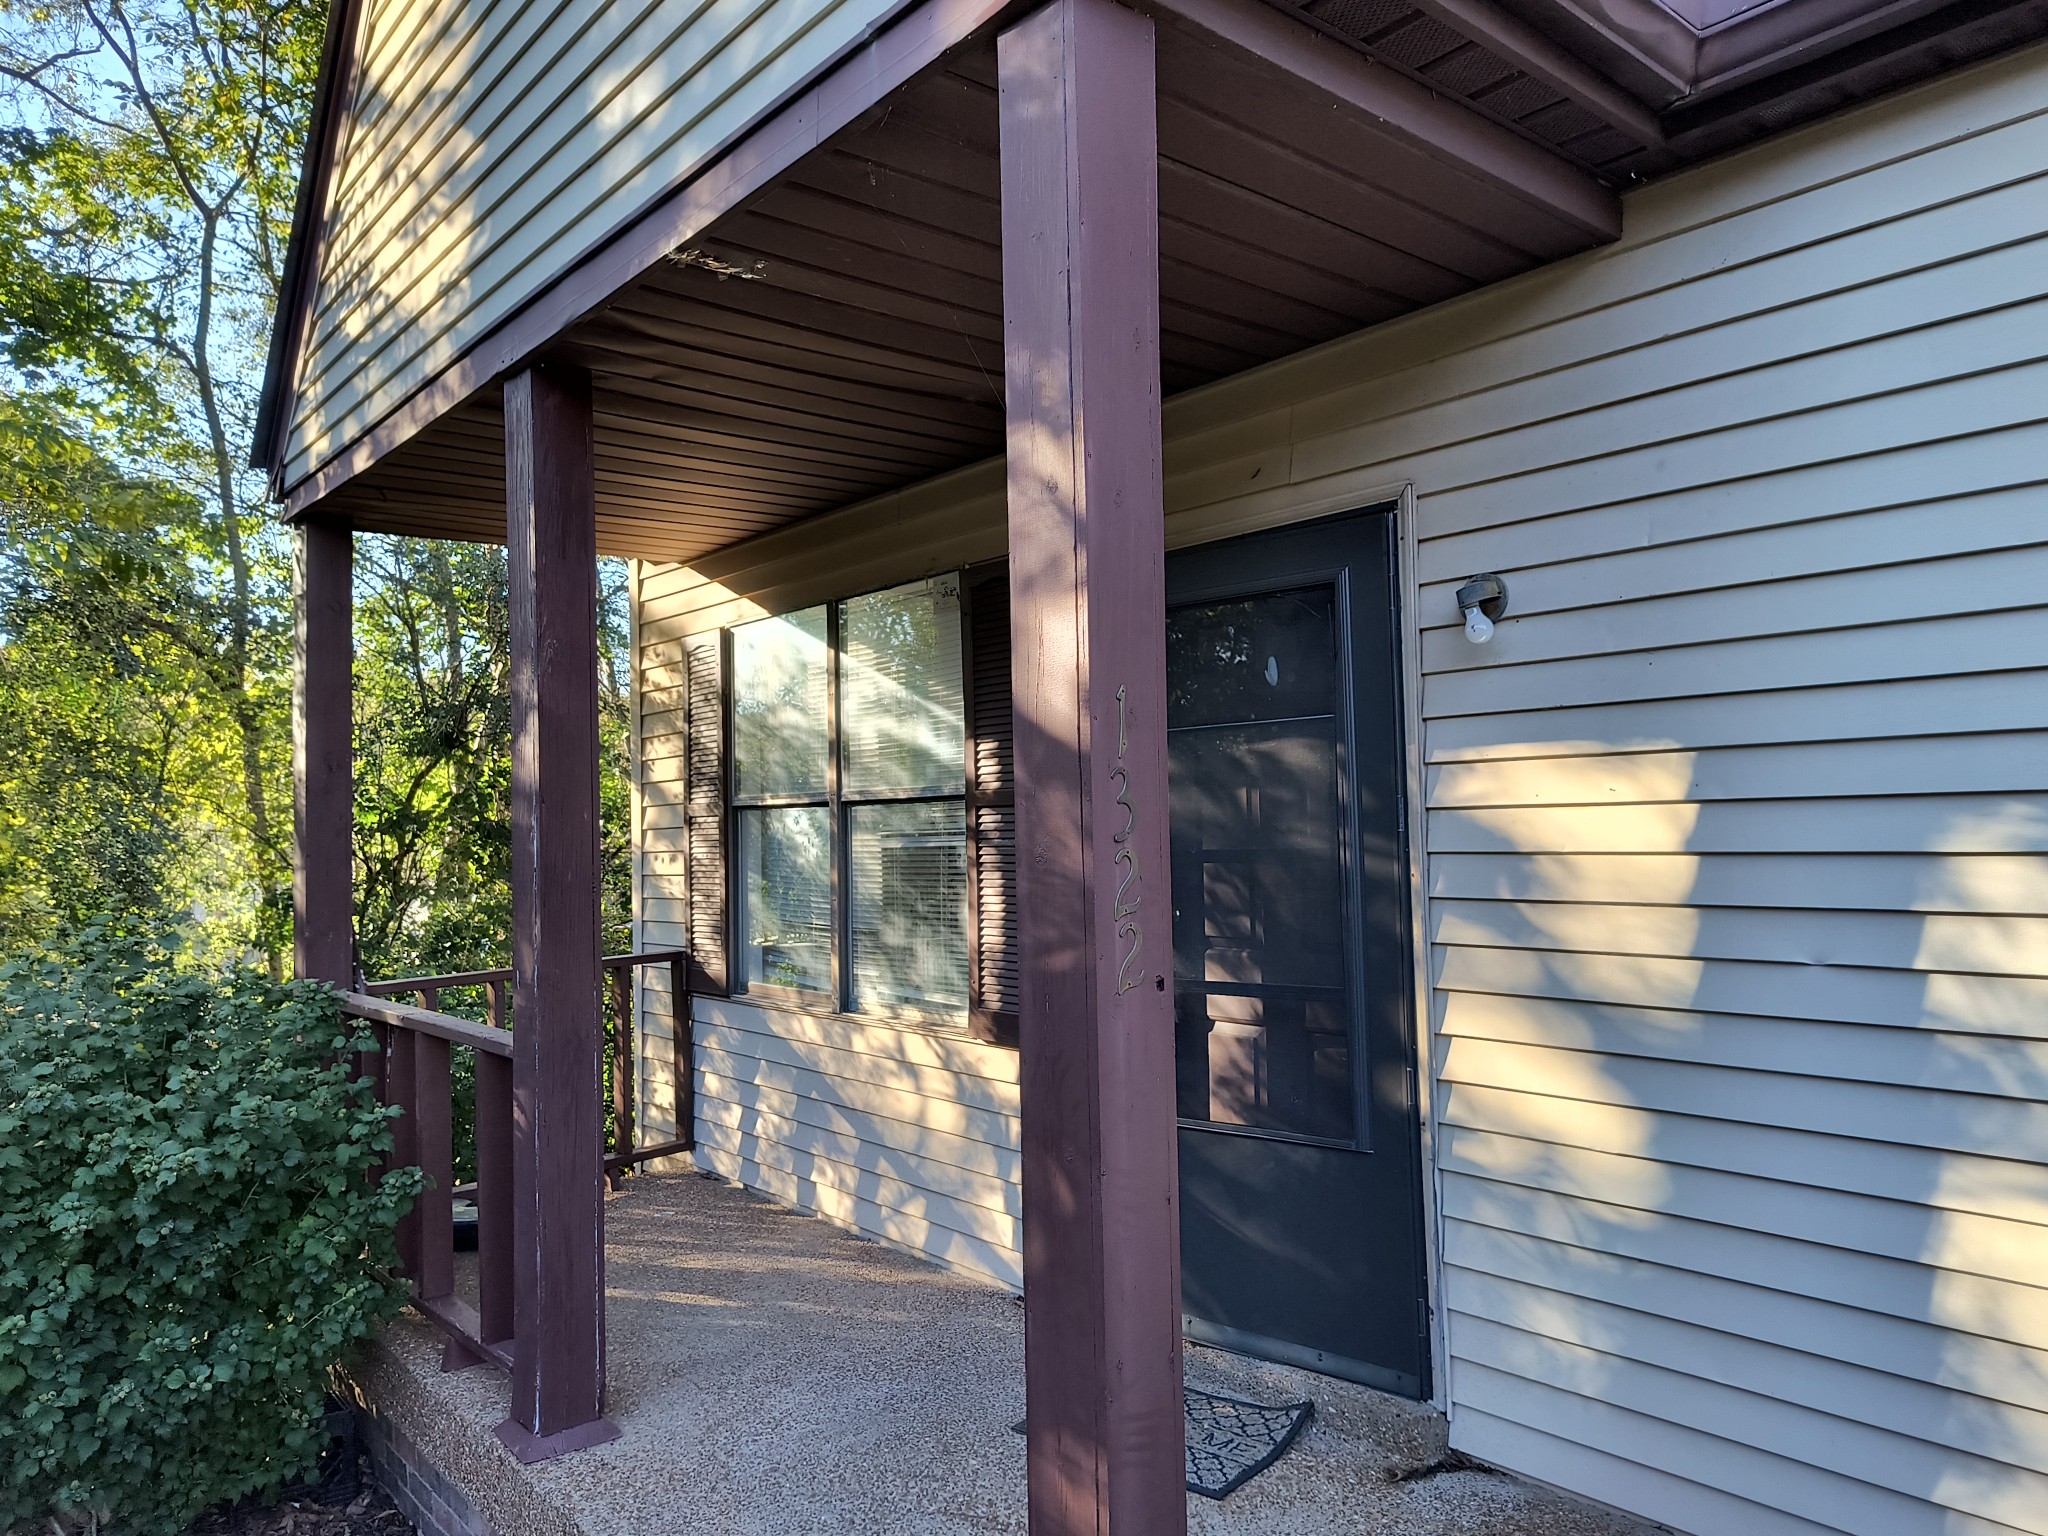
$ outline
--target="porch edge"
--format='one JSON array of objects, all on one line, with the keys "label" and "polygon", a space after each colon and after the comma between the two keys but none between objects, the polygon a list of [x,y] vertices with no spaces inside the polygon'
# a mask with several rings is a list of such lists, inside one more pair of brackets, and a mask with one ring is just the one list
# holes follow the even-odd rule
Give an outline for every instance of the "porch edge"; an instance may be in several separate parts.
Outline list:
[{"label": "porch edge", "polygon": [[[393,1321],[380,1335],[363,1343],[332,1373],[335,1395],[356,1409],[361,1439],[369,1451],[374,1478],[423,1536],[587,1536],[572,1514],[520,1473],[522,1467],[488,1432],[480,1435],[427,1389],[426,1375],[445,1393],[440,1336],[427,1323],[408,1315]],[[503,1375],[491,1370],[488,1391],[502,1398]]]}]

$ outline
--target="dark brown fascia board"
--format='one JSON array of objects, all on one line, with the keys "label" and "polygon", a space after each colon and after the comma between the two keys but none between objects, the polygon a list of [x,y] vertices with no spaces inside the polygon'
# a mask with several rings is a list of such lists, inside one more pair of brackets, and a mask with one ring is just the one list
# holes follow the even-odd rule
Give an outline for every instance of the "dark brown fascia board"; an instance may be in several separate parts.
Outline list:
[{"label": "dark brown fascia board", "polygon": [[1696,104],[1928,16],[1954,4],[1955,0],[1776,0],[1741,8],[1701,31],[1658,0],[1509,0],[1539,33],[1550,36],[1570,54],[1585,54],[1616,82],[1660,113]]},{"label": "dark brown fascia board", "polygon": [[306,141],[252,439],[249,468],[268,471],[273,498],[278,494],[277,477],[284,422],[319,270],[324,237],[325,209],[347,101],[352,96],[363,10],[362,0],[330,0]]},{"label": "dark brown fascia board", "polygon": [[1268,62],[1330,98],[1335,103],[1459,173],[1481,180],[1541,213],[1576,228],[1597,242],[1618,238],[1621,228],[1620,203],[1614,190],[1573,162],[1512,132],[1457,99],[1446,97],[1389,67],[1384,67],[1261,0],[1135,0],[1136,8],[1179,23]]},{"label": "dark brown fascia board", "polygon": [[306,479],[277,493],[289,522],[493,381],[538,354],[575,321],[603,307],[647,271],[725,214],[759,193],[806,154],[851,124],[918,73],[1013,9],[1021,8],[1023,0],[925,0],[881,24],[805,90],[736,137],[704,170],[662,196],[653,206],[598,242],[478,342]]},{"label": "dark brown fascia board", "polygon": [[1666,8],[1674,12],[1696,31],[1703,33],[1732,20],[1745,13],[1769,4],[1781,3],[1781,0],[1663,0]]},{"label": "dark brown fascia board", "polygon": [[1785,70],[1953,5],[1954,0],[1892,0],[1874,5],[1870,0],[1783,0],[1778,4],[1739,16],[1702,37],[1687,105],[1734,88],[1759,77]]},{"label": "dark brown fascia board", "polygon": [[1649,149],[1661,144],[1664,136],[1656,116],[1637,99],[1534,27],[1487,0],[1411,0],[1416,7],[1536,79],[1541,81]]},{"label": "dark brown fascia board", "polygon": [[1690,159],[1788,127],[1787,108],[1808,103],[1793,119],[1820,115],[1843,104],[1883,93],[1899,84],[1898,65],[1917,56],[1924,62],[1910,74],[1917,78],[2048,35],[2048,0],[1961,0],[1941,10],[1782,69],[1664,114],[1669,143]]},{"label": "dark brown fascia board", "polygon": [[1656,0],[1508,0],[1516,12],[1575,56],[1582,56],[1656,111],[1687,95],[1696,76],[1700,34]]}]

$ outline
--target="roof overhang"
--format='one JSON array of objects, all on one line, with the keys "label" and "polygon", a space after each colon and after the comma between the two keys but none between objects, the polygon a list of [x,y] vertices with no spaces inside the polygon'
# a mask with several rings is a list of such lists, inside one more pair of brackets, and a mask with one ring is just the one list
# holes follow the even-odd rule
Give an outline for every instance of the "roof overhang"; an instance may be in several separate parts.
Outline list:
[{"label": "roof overhang", "polygon": [[[320,220],[326,206],[346,104],[352,99],[362,11],[362,0],[330,0],[315,84],[313,104],[280,286],[278,309],[272,328],[251,447],[250,467],[276,472],[282,416],[293,384],[318,272]],[[273,478],[272,495],[280,491]]]},{"label": "roof overhang", "polygon": [[[511,316],[298,485],[276,487],[291,518],[320,509],[368,529],[476,539],[502,538],[502,449],[496,384],[508,371],[543,358],[589,367],[597,384],[600,538],[611,552],[683,559],[1001,451],[1002,361],[993,32],[1027,0],[922,0],[595,248],[577,255]],[[1836,102],[1843,78],[1881,89],[1905,55],[1920,72],[2048,29],[2048,1],[1798,0],[1388,0],[1135,0],[1159,25],[1163,375],[1169,392],[1224,376],[1597,244],[1619,234],[1618,186],[1782,123],[1785,99],[1760,81]],[[318,271],[317,213],[350,71],[356,0],[333,0],[321,108],[305,177],[259,437],[275,475],[278,419]]]}]

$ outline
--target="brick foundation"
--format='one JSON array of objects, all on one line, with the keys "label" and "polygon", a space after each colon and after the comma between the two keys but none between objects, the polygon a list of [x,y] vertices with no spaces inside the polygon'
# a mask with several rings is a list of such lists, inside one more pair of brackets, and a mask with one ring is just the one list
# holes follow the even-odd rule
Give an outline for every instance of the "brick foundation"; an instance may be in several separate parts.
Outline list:
[{"label": "brick foundation", "polygon": [[358,1433],[376,1483],[423,1536],[501,1536],[496,1527],[475,1510],[463,1493],[433,1464],[399,1425],[357,1396]]}]

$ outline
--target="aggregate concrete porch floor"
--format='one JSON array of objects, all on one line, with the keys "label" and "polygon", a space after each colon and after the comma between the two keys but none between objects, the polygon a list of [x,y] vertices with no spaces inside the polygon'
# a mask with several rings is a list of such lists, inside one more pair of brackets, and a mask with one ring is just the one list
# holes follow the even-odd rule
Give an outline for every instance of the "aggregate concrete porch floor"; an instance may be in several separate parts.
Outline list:
[{"label": "aggregate concrete porch floor", "polygon": [[[796,1536],[928,1536],[1025,1532],[1024,1439],[1009,1428],[1023,1416],[1022,1309],[1017,1299],[704,1176],[641,1175],[607,1203],[609,1395],[620,1440],[546,1464],[521,1468],[491,1435],[506,1411],[507,1379],[492,1367],[442,1375],[440,1336],[408,1313],[351,1368],[359,1383],[504,1536]],[[1278,1463],[1222,1503],[1189,1496],[1189,1530],[1202,1536],[1364,1536],[1637,1536],[1647,1529],[1496,1473],[1454,1470],[1398,1483],[1391,1475],[1429,1465],[1441,1451],[1438,1423],[1428,1413],[1350,1384],[1191,1347],[1186,1365],[1189,1382],[1261,1402],[1314,1399],[1316,1420]]]}]

